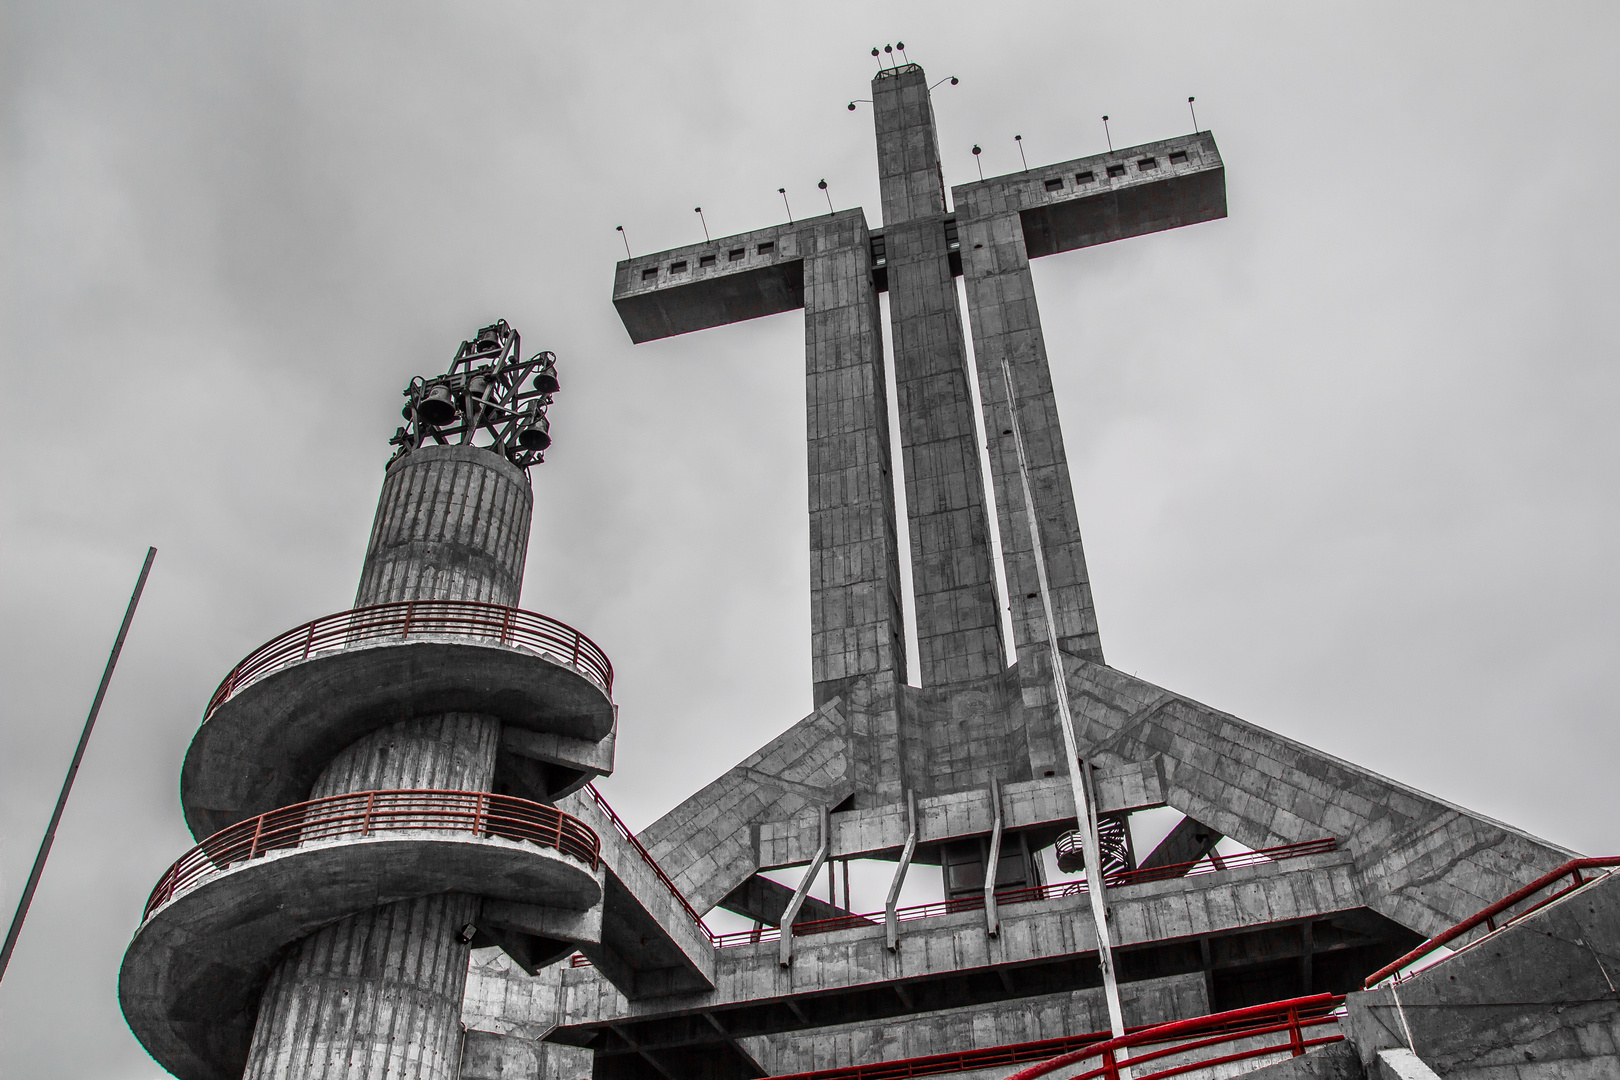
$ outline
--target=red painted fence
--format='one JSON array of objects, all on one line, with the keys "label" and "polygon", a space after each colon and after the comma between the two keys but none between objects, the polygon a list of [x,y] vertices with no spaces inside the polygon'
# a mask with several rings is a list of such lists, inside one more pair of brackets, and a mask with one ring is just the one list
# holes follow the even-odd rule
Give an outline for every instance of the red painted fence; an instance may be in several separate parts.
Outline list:
[{"label": "red painted fence", "polygon": [[498,644],[523,649],[568,666],[611,695],[613,679],[612,664],[596,644],[573,628],[546,616],[516,608],[466,601],[410,601],[363,607],[322,617],[285,633],[257,649],[237,665],[216,690],[205,711],[205,720],[225,701],[255,681],[323,652],[416,639],[465,639],[472,642]]},{"label": "red painted fence", "polygon": [[288,806],[233,825],[210,836],[180,858],[160,879],[146,906],[143,920],[176,894],[221,871],[278,850],[292,849],[314,841],[364,838],[381,832],[426,831],[526,841],[554,849],[595,870],[599,855],[599,838],[587,825],[555,808],[515,797],[479,792],[436,790],[392,790],[339,795]]},{"label": "red painted fence", "polygon": [[1407,954],[1367,977],[1363,987],[1368,988],[1482,925],[1490,932],[1498,929],[1498,917],[1546,889],[1569,877],[1570,884],[1501,922],[1504,927],[1538,910],[1572,889],[1579,888],[1589,880],[1582,871],[1620,867],[1620,857],[1599,857],[1571,860],[1451,928],[1425,942]]}]

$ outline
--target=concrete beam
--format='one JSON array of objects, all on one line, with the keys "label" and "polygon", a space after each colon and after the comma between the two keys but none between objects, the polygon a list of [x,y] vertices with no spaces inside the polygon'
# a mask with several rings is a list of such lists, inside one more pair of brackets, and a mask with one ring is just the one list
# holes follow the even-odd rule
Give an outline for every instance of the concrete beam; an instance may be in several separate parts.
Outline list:
[{"label": "concrete beam", "polygon": [[[988,791],[980,789],[918,799],[919,862],[938,861],[936,856],[922,852],[950,840],[990,834],[995,816]],[[906,809],[903,803],[834,813],[832,858],[897,858],[907,839]],[[1045,828],[1051,830],[1071,826],[1076,817],[1071,788],[1066,777],[1047,777],[1003,785],[1004,828],[1011,832]],[[1099,769],[1098,790],[1100,810],[1105,813],[1129,812],[1163,805],[1166,800],[1157,760],[1151,759]],[[776,869],[807,863],[816,842],[814,814],[805,812],[783,821],[766,821],[759,826],[759,868]]]},{"label": "concrete beam", "polygon": [[[786,910],[794,895],[794,890],[768,878],[755,874],[725,896],[717,906],[771,926],[779,926]],[[794,923],[811,922],[842,917],[851,917],[854,913],[807,894]]]},{"label": "concrete beam", "polygon": [[1223,837],[1219,832],[1189,817],[1184,817],[1138,866],[1143,870],[1196,862],[1211,852]]}]

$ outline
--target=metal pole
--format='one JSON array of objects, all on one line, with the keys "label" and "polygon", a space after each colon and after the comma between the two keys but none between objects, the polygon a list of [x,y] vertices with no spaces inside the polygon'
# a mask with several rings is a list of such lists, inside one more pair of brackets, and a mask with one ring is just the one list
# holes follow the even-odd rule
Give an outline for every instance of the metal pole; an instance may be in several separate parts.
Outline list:
[{"label": "metal pole", "polygon": [[51,818],[0,954],[0,979],[4,976],[49,854],[69,795],[87,747],[88,742],[156,554],[156,548],[150,546],[114,644]]},{"label": "metal pole", "polygon": [[1057,629],[1038,518],[1035,507],[1009,359],[1003,355],[1002,364],[1011,426],[1013,430],[1028,524],[1046,626],[1055,695],[1085,859],[1089,895],[1096,932],[1106,1000],[1113,1037],[1119,1038],[1126,1034],[1112,956],[1096,810],[1088,762],[1080,760],[1069,703],[1066,674],[1058,641]]}]

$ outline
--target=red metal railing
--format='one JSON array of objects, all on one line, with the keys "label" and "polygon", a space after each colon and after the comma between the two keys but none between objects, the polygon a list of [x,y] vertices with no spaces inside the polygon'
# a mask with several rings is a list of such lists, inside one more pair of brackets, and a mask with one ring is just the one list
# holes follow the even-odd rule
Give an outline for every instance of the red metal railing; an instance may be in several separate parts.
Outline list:
[{"label": "red metal railing", "polygon": [[[1337,1022],[1332,1013],[1345,1001],[1342,996],[1323,994],[1152,1027],[1130,1028],[1123,1040],[1111,1040],[1108,1031],[966,1051],[786,1075],[775,1080],[901,1080],[1034,1062],[1041,1063],[1010,1078],[1036,1077],[1094,1057],[1103,1058],[1099,1068],[1079,1076],[1118,1076],[1108,1071],[1107,1059],[1123,1046],[1149,1048],[1147,1053],[1132,1052],[1130,1063],[1135,1080],[1172,1076],[1218,1064],[1279,1053],[1302,1054],[1310,1048],[1344,1040],[1339,1033],[1306,1038],[1306,1031]],[[1149,1074],[1141,1071],[1141,1067],[1169,1057],[1268,1035],[1283,1034],[1286,1041],[1216,1055],[1208,1059],[1169,1065]]]},{"label": "red metal railing", "polygon": [[[1226,1064],[1284,1053],[1297,1057],[1318,1046],[1344,1041],[1342,1032],[1307,1038],[1307,1029],[1339,1023],[1335,1011],[1343,1005],[1343,995],[1321,994],[1260,1005],[1147,1028],[1073,1051],[1013,1074],[1007,1080],[1030,1080],[1095,1059],[1097,1064],[1086,1071],[1070,1074],[1065,1080],[1119,1080],[1126,1065],[1133,1080],[1157,1080]],[[1282,1035],[1284,1041],[1205,1055],[1201,1052],[1230,1047],[1232,1043],[1268,1035]],[[1189,1054],[1193,1059],[1167,1065],[1164,1059]],[[1153,1071],[1144,1071],[1156,1061],[1162,1065]],[[1128,1062],[1119,1052],[1129,1051]]]},{"label": "red metal railing", "polygon": [[175,895],[214,874],[274,851],[295,848],[314,841],[362,838],[381,832],[426,831],[526,841],[555,849],[595,870],[599,856],[599,837],[581,821],[549,806],[513,797],[482,792],[437,790],[390,790],[339,795],[288,806],[233,825],[210,836],[180,858],[161,878],[148,900],[143,920]]},{"label": "red metal railing", "polygon": [[[1583,871],[1620,867],[1620,857],[1575,858],[1440,934],[1426,941],[1410,952],[1375,972],[1364,981],[1364,987],[1369,989],[1386,978],[1394,975],[1402,969],[1482,925],[1492,932],[1525,917],[1552,902],[1569,891],[1586,884],[1589,879],[1583,876]],[[1572,883],[1497,924],[1499,916],[1567,877]]]},{"label": "red metal railing", "polygon": [[[1108,876],[1106,888],[1212,873],[1220,869],[1230,869],[1337,851],[1337,840],[1331,837],[1221,858],[1220,868],[1205,860],[1123,872]],[[1086,895],[1086,881],[1056,883],[1034,888],[1000,891],[995,896],[998,907],[1053,898]],[[900,908],[895,912],[898,922],[982,909],[985,905],[982,893],[967,897]],[[885,911],[794,923],[793,934],[799,937],[883,923]],[[717,948],[779,940],[780,928],[771,927],[711,935]]]},{"label": "red metal railing", "polygon": [[238,664],[216,690],[205,711],[205,720],[235,693],[271,674],[323,652],[414,639],[463,639],[524,649],[571,667],[611,696],[613,677],[612,665],[599,646],[573,628],[546,616],[516,608],[466,601],[432,601],[422,600],[375,605],[329,615],[297,627],[261,646]]},{"label": "red metal railing", "polygon": [[619,817],[593,784],[587,784],[585,789],[598,808],[607,816],[617,832],[634,847],[642,859],[694,923],[712,944],[717,944],[718,938],[632,831]]}]

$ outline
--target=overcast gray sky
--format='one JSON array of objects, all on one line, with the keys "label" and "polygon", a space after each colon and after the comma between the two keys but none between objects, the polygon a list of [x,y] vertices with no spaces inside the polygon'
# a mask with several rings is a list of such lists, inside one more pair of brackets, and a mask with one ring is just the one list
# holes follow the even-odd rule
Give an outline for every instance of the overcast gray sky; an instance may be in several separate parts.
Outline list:
[{"label": "overcast gray sky", "polygon": [[601,787],[638,828],[809,710],[802,319],[795,313],[636,348],[609,304],[621,223],[638,254],[699,239],[698,204],[716,235],[778,223],[783,185],[801,215],[823,208],[815,181],[879,224],[870,113],[844,104],[869,95],[870,46],[904,38],[912,61],[962,84],[935,92],[947,184],[974,177],[970,145],[983,144],[986,172],[1017,169],[1016,133],[1035,164],[1104,151],[1103,112],[1120,146],[1184,133],[1189,93],[1226,159],[1230,219],[1040,261],[1035,273],[1107,655],[1115,666],[1586,853],[1615,853],[1619,622],[1616,316],[1620,9],[1611,4],[552,4],[10,3],[1,8],[0,94],[4,94],[4,488],[0,503],[0,903],[14,905],[147,543],[159,559],[0,1002],[0,1075],[135,1079],[162,1075],[125,1028],[116,1000],[117,967],[148,890],[191,842],[178,812],[177,769],[209,693],[238,658],[284,629],[350,604],[404,382],[440,370],[461,338],[499,316],[560,357],[564,390],[552,412],[556,449],[534,475],[537,508],[523,604],[575,624],[603,645],[618,669],[619,771]]}]

